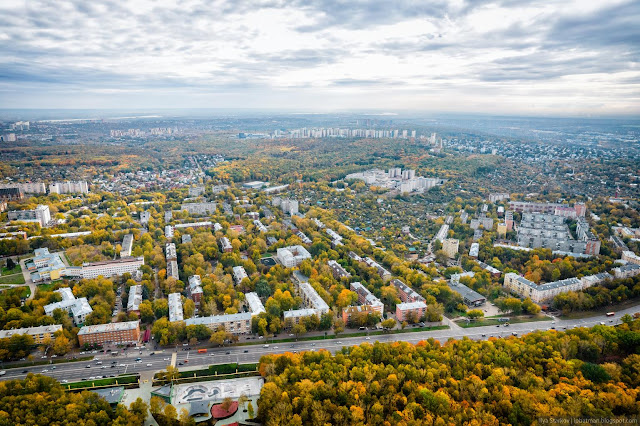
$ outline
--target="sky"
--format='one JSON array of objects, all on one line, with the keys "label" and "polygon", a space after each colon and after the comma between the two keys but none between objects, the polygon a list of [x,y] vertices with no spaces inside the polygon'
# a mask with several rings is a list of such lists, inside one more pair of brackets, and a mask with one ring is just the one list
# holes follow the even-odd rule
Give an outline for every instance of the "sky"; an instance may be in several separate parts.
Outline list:
[{"label": "sky", "polygon": [[640,115],[640,1],[616,0],[585,1],[563,0],[525,1],[440,0],[420,1],[398,0],[322,0],[304,1],[248,0],[242,1],[88,0],[1,0],[0,9],[0,108],[253,108],[319,112],[350,110],[461,112],[563,116],[593,116]]}]

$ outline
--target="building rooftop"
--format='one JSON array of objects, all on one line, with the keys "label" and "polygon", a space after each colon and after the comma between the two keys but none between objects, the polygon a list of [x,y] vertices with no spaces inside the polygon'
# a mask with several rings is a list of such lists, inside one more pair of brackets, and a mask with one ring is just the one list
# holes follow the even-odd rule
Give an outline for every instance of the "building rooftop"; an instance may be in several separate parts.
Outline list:
[{"label": "building rooftop", "polygon": [[180,293],[172,293],[168,295],[169,318],[169,322],[182,321],[185,319],[184,318],[181,295]]},{"label": "building rooftop", "polygon": [[231,321],[251,321],[251,313],[238,313],[236,314],[231,314],[211,316],[206,317],[192,318],[185,320],[185,325],[199,325],[222,324]]},{"label": "building rooftop", "polygon": [[261,313],[266,312],[264,307],[257,293],[253,292],[245,293],[245,298],[249,306],[252,316],[259,315]]},{"label": "building rooftop", "polygon": [[139,321],[131,321],[127,322],[124,322],[84,326],[79,330],[78,335],[85,335],[89,334],[109,332],[122,331],[132,330],[136,329],[139,325]]},{"label": "building rooftop", "polygon": [[34,327],[22,328],[7,330],[0,330],[0,338],[9,338],[14,335],[20,335],[24,334],[35,335],[50,333],[52,334],[62,329],[62,325],[58,324],[54,324],[52,325],[40,326]]},{"label": "building rooftop", "polygon": [[285,311],[283,314],[283,318],[286,320],[288,318],[305,317],[314,315],[318,315],[318,310],[316,309],[306,308],[308,309],[302,309]]},{"label": "building rooftop", "polygon": [[315,309],[324,311],[328,311],[329,307],[327,303],[323,300],[313,287],[308,283],[303,283],[299,285],[301,292],[303,292],[309,300],[311,304]]},{"label": "building rooftop", "polygon": [[418,302],[404,303],[400,303],[396,305],[397,308],[401,310],[422,309],[422,308],[426,309],[427,305],[423,302],[417,301]]}]

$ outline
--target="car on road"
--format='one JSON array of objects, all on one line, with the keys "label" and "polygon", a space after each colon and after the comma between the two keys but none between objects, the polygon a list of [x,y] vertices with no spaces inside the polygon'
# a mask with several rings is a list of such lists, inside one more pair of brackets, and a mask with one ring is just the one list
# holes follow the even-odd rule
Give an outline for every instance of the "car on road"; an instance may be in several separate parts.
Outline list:
[{"label": "car on road", "polygon": [[267,344],[263,345],[263,348],[269,348],[269,346],[270,345]]},{"label": "car on road", "polygon": [[64,383],[68,383],[68,380],[64,379],[60,382]]},{"label": "car on road", "polygon": [[339,344],[343,344],[343,342],[341,341],[336,342]]},{"label": "car on road", "polygon": [[486,337],[486,333],[485,335],[484,333],[480,336],[485,337]]},{"label": "car on road", "polygon": [[126,365],[124,364],[120,364],[117,366],[122,367],[126,367]]},{"label": "car on road", "polygon": [[42,373],[45,373],[49,371],[48,369],[44,369],[43,368]]},{"label": "car on road", "polygon": [[248,353],[249,351],[248,350],[244,350],[243,353]]},{"label": "car on road", "polygon": [[2,370],[1,372],[0,370],[0,376],[4,376],[6,374],[6,370]]},{"label": "car on road", "polygon": [[316,344],[315,343],[311,343],[311,346],[315,346]]},{"label": "car on road", "polygon": [[23,369],[22,374],[24,374],[28,373],[28,370],[24,370]]},{"label": "car on road", "polygon": [[170,358],[164,358],[164,361],[170,361]]},{"label": "car on road", "polygon": [[150,363],[147,363],[146,366],[148,367],[150,367],[154,364]]},{"label": "car on road", "polygon": [[101,365],[102,363],[102,361],[98,361],[97,360],[96,365]]},{"label": "car on road", "polygon": [[51,356],[51,358],[55,358],[58,356],[55,354]]},{"label": "car on road", "polygon": [[136,361],[141,361],[141,358],[139,357],[134,360]]},{"label": "car on road", "polygon": [[106,366],[101,366],[101,369],[105,369],[108,367]]},{"label": "car on road", "polygon": [[181,366],[183,365],[183,362],[179,362],[178,365]]},{"label": "car on road", "polygon": [[54,366],[50,368],[52,369],[53,370],[54,370],[58,367]]},{"label": "car on road", "polygon": [[368,336],[364,339],[366,340],[370,340],[372,339]]},{"label": "car on road", "polygon": [[48,357],[45,355],[40,358],[45,359]]},{"label": "car on road", "polygon": [[86,365],[86,368],[91,368],[91,365]]},{"label": "car on road", "polygon": [[226,351],[226,355],[230,355],[230,351]]},{"label": "car on road", "polygon": [[115,368],[117,366],[115,365],[111,365],[110,369],[111,368]]}]

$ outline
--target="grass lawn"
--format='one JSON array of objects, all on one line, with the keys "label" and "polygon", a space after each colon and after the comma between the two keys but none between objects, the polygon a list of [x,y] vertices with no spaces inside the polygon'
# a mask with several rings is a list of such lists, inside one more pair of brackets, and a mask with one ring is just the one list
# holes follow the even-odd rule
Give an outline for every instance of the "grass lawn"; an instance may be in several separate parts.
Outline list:
[{"label": "grass lawn", "polygon": [[[509,317],[509,323],[512,324],[529,322],[546,321],[551,321],[552,319],[545,315],[539,314],[533,317],[527,316],[517,316],[515,317],[507,315],[499,316],[502,317]],[[479,327],[484,326],[492,326],[504,324],[504,322],[500,322],[496,319],[492,318],[484,318],[476,321],[472,321],[467,324],[463,322],[459,322],[458,325],[463,328]]]},{"label": "grass lawn", "polygon": [[9,275],[17,274],[22,272],[21,266],[18,264],[17,263],[13,269],[11,269],[11,270],[5,267],[2,268],[2,276]]},{"label": "grass lawn", "polygon": [[128,375],[123,375],[112,378],[99,379],[76,382],[65,384],[62,385],[67,389],[87,388],[104,386],[129,384],[138,382],[138,375]]},{"label": "grass lawn", "polygon": [[52,288],[56,285],[62,282],[61,280],[57,280],[46,284],[39,284],[37,287],[39,290],[44,292],[47,291],[51,291]]},{"label": "grass lawn", "polygon": [[19,274],[8,275],[4,275],[0,277],[0,284],[24,284],[25,282],[24,277],[22,273],[17,273]]}]

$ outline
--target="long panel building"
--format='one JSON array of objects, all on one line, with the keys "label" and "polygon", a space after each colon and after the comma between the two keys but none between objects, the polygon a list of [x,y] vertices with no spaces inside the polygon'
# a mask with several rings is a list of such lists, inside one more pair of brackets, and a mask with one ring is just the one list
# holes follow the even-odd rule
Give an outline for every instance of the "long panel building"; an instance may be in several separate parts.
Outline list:
[{"label": "long panel building", "polygon": [[80,329],[78,333],[79,346],[86,344],[98,344],[111,343],[116,344],[137,343],[140,339],[140,321],[125,322],[85,326]]}]

